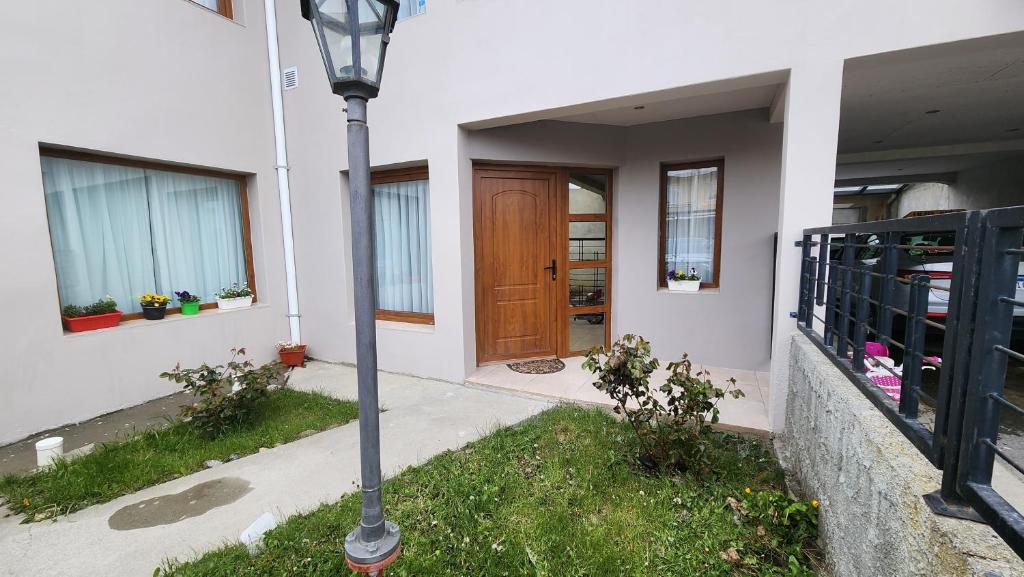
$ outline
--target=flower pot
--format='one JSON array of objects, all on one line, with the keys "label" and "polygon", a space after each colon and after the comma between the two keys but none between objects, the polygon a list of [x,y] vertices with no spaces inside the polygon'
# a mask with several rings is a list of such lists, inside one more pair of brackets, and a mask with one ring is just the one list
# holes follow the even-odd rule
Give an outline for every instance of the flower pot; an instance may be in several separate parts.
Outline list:
[{"label": "flower pot", "polygon": [[219,309],[224,310],[228,310],[246,308],[252,306],[253,296],[245,296],[247,297],[226,298],[228,299],[221,298],[217,298],[217,304]]},{"label": "flower pot", "polygon": [[288,350],[279,350],[280,361],[287,366],[303,366],[304,364],[306,345],[300,345],[296,347]]},{"label": "flower pot", "polygon": [[63,324],[65,329],[70,332],[79,332],[112,327],[118,325],[122,315],[122,311],[116,311],[112,313],[72,318],[62,317]]},{"label": "flower pot", "polygon": [[193,302],[181,302],[181,315],[195,315],[199,313],[201,303],[197,301]]},{"label": "flower pot", "polygon": [[681,281],[677,280],[668,279],[668,289],[672,292],[697,292],[700,287],[700,281],[686,280]]},{"label": "flower pot", "polygon": [[148,320],[158,320],[163,319],[166,313],[166,305],[161,306],[142,306],[143,317]]}]

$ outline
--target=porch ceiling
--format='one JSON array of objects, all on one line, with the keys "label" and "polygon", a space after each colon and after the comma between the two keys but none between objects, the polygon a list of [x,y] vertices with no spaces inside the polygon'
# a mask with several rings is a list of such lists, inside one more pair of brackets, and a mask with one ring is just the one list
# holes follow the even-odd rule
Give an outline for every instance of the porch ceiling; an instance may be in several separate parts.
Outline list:
[{"label": "porch ceiling", "polygon": [[[1000,142],[1020,139],[1024,134],[1024,109],[1020,105],[1024,95],[1024,32],[946,44],[850,60],[845,64],[839,142],[840,155],[847,155],[953,145]],[[945,156],[994,151],[986,150],[936,151]],[[872,158],[873,162],[893,158]]]},{"label": "porch ceiling", "polygon": [[544,120],[619,126],[628,126],[679,119],[770,107],[778,95],[787,78],[787,71],[779,71],[671,88],[662,90],[598,100],[508,116],[477,121],[463,124],[466,129],[477,130]]}]

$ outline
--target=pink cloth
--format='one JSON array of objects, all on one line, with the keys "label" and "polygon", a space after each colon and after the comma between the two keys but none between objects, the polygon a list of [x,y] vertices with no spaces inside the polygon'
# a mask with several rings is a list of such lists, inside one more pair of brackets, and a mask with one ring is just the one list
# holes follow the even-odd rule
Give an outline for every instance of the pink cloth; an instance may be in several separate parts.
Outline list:
[{"label": "pink cloth", "polygon": [[901,397],[901,379],[894,375],[873,375],[868,378],[873,382],[886,394],[898,402]]},{"label": "pink cloth", "polygon": [[880,343],[872,341],[865,341],[865,354],[877,357],[889,357],[889,349]]}]

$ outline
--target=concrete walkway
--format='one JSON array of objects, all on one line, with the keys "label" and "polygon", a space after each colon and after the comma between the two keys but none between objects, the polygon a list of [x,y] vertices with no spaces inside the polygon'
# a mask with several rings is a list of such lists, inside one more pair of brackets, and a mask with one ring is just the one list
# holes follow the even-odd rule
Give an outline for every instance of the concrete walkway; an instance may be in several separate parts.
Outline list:
[{"label": "concrete walkway", "polygon": [[[157,486],[48,522],[20,525],[16,516],[0,520],[0,576],[132,576],[149,575],[166,558],[186,559],[233,540],[260,515],[269,511],[278,519],[334,501],[356,489],[359,477],[358,428],[356,422]],[[419,378],[380,373],[382,467],[386,476],[392,476],[441,452],[463,446],[498,427],[515,423],[551,406],[548,402]],[[300,390],[321,390],[336,397],[352,399],[357,395],[354,367],[311,362],[306,368],[294,370],[288,385]],[[110,526],[140,528],[116,530]]]}]

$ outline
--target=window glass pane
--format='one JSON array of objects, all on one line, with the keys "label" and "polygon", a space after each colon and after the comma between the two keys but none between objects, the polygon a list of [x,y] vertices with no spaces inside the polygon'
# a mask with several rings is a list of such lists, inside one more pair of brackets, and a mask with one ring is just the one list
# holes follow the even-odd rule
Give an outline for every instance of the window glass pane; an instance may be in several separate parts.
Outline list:
[{"label": "window glass pane", "polygon": [[571,173],[569,177],[569,214],[602,214],[606,213],[607,176],[600,174],[596,175],[575,173]]},{"label": "window glass pane", "polygon": [[48,157],[42,157],[44,191],[61,304],[87,305],[109,294],[117,301],[119,310],[127,313],[141,311],[136,298],[148,291],[172,296],[174,291],[184,290],[200,295],[204,302],[211,302],[217,289],[247,280],[239,183],[235,180]]},{"label": "window glass pane", "polygon": [[400,0],[399,10],[397,15],[398,19],[402,19],[406,17],[419,14],[425,12],[426,6],[426,0]]},{"label": "window glass pane", "polygon": [[606,259],[606,222],[569,222],[569,261],[597,261]]},{"label": "window glass pane", "polygon": [[718,167],[711,167],[666,171],[666,212],[664,258],[663,274],[667,276],[673,270],[695,268],[703,282],[712,282],[714,278],[714,260],[718,187]]},{"label": "window glass pane", "polygon": [[141,311],[135,297],[155,290],[155,286],[145,178],[143,169],[42,157],[44,191],[61,307],[69,304],[88,305],[108,295],[112,297],[123,312]]},{"label": "window glass pane", "polygon": [[375,213],[375,248],[377,291],[377,308],[381,310],[426,313],[433,313],[429,189],[428,179],[373,185]]},{"label": "window glass pane", "polygon": [[[205,7],[215,11],[219,11],[219,0],[192,0],[192,1]],[[231,1],[229,0],[223,0],[226,1]]]},{"label": "window glass pane", "polygon": [[146,174],[153,244],[155,278],[158,292],[172,296],[175,291],[186,290],[201,297],[204,302],[213,302],[218,291],[235,283],[244,284],[247,280],[239,181],[146,169]]},{"label": "window glass pane", "polygon": [[605,327],[606,317],[605,313],[593,313],[595,314],[569,315],[569,351],[574,352],[586,351],[596,346],[603,346],[605,342]]},{"label": "window glass pane", "polygon": [[570,307],[598,306],[606,303],[606,268],[578,268],[568,270],[569,297]]},{"label": "window glass pane", "polygon": [[383,5],[376,0],[359,0],[359,32],[360,64],[363,78],[374,84],[379,84],[380,78],[380,64],[379,60],[384,29],[384,18],[385,10]]}]

